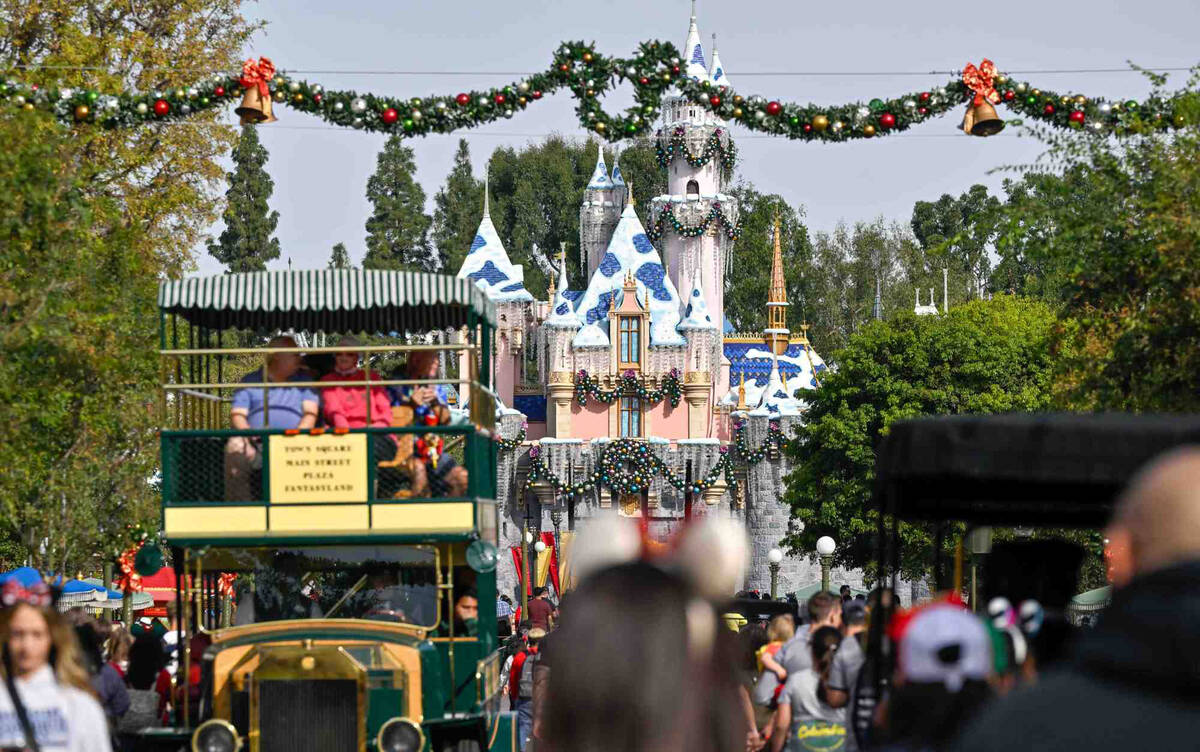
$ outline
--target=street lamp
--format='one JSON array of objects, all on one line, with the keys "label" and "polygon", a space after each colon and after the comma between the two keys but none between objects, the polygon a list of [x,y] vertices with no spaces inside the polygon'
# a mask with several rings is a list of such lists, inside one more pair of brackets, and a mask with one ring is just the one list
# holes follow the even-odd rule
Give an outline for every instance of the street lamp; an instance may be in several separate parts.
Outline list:
[{"label": "street lamp", "polygon": [[534,550],[539,554],[543,553],[547,547],[543,540],[538,539],[534,545]]},{"label": "street lamp", "polygon": [[784,555],[782,551],[778,548],[772,548],[767,555],[770,574],[770,593],[772,601],[777,598],[777,589],[778,575]]},{"label": "street lamp", "polygon": [[836,548],[834,540],[828,536],[821,536],[816,543],[816,549],[819,556],[822,571],[821,580],[822,591],[828,592],[830,588],[830,569],[832,561],[832,557]]}]

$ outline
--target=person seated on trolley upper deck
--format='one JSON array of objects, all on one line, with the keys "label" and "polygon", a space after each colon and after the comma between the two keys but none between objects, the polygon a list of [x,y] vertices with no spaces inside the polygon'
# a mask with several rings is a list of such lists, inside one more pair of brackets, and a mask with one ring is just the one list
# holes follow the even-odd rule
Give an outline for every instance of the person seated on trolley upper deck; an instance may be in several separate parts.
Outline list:
[{"label": "person seated on trolley upper deck", "polygon": [[[274,386],[267,388],[248,386],[234,392],[230,413],[231,427],[238,430],[267,428],[305,430],[316,425],[320,398],[314,389],[306,387]],[[231,501],[259,500],[261,494],[251,491],[251,474],[262,466],[260,436],[233,436],[226,442],[224,459],[225,481],[225,499]],[[247,385],[268,382],[309,381],[309,375],[301,370],[301,354],[273,352],[268,355],[265,368],[260,368],[243,377],[240,382]],[[276,336],[268,342],[267,348],[296,348],[296,340],[290,336]]]},{"label": "person seated on trolley upper deck", "polygon": [[[419,453],[414,453],[410,466],[414,486],[424,488],[427,481],[433,496],[465,497],[468,487],[468,475],[466,469],[459,465],[451,455],[438,453],[432,463]],[[416,425],[441,425],[449,423],[451,418],[447,401],[448,392],[445,385],[430,385],[404,387],[403,399],[414,407]],[[408,379],[432,380],[438,377],[439,359],[437,351],[415,351],[408,357],[406,375]]]},{"label": "person seated on trolley upper deck", "polygon": [[[326,422],[335,429],[345,429],[375,427],[388,427],[392,425],[391,402],[385,388],[381,386],[367,388],[350,386],[322,387],[322,410]],[[367,374],[360,364],[360,352],[356,349],[363,344],[353,336],[344,336],[337,342],[336,347],[343,348],[334,354],[334,369],[320,379],[322,382],[367,381]],[[394,459],[398,449],[395,435],[375,434],[370,439],[373,462],[379,463]],[[394,471],[379,473],[379,493],[383,496],[392,496],[401,480]],[[378,379],[377,374],[371,373],[371,380]]]}]

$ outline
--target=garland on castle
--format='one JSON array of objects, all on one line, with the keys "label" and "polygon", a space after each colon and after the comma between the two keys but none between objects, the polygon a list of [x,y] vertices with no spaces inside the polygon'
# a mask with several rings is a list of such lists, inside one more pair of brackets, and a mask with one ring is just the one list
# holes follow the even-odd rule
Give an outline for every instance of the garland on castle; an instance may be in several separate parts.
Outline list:
[{"label": "garland on castle", "polygon": [[542,458],[540,445],[533,445],[529,450],[530,466],[525,485],[526,491],[532,483],[543,482],[549,484],[556,494],[569,499],[581,496],[600,486],[617,495],[636,494],[646,490],[654,479],[661,476],[670,485],[680,491],[701,493],[718,483],[723,476],[729,489],[736,489],[737,481],[734,472],[736,460],[751,466],[761,462],[773,451],[780,451],[787,443],[779,423],[771,420],[766,438],[753,450],[747,449],[744,423],[735,426],[734,452],[730,453],[728,446],[721,446],[720,457],[702,478],[690,482],[675,472],[660,458],[650,451],[650,445],[643,440],[628,438],[614,440],[604,446],[592,473],[578,483],[572,484],[565,481],[548,468]]},{"label": "garland on castle", "polygon": [[646,231],[648,238],[655,244],[665,234],[664,224],[669,221],[671,229],[680,237],[689,238],[699,237],[705,234],[714,223],[720,225],[730,240],[736,240],[742,232],[742,225],[740,220],[731,220],[722,213],[720,202],[714,202],[702,221],[695,225],[685,225],[675,216],[673,208],[669,207],[665,209],[654,218]]},{"label": "garland on castle", "polygon": [[574,385],[575,397],[579,405],[587,405],[589,398],[593,398],[605,404],[610,404],[621,396],[637,397],[648,403],[655,403],[666,399],[672,408],[677,407],[681,401],[682,393],[679,370],[674,368],[662,379],[661,388],[655,389],[647,387],[645,379],[639,379],[634,371],[630,370],[622,374],[619,384],[614,390],[606,391],[601,388],[599,379],[589,375],[587,371],[582,369],[575,374]]},{"label": "garland on castle", "polygon": [[732,170],[736,161],[736,147],[731,139],[722,139],[725,130],[718,128],[706,139],[703,149],[699,155],[694,154],[688,149],[685,136],[686,132],[682,126],[677,126],[664,144],[661,134],[656,142],[656,160],[660,167],[667,168],[675,156],[682,156],[690,167],[703,167],[715,158],[719,157],[724,168]]}]

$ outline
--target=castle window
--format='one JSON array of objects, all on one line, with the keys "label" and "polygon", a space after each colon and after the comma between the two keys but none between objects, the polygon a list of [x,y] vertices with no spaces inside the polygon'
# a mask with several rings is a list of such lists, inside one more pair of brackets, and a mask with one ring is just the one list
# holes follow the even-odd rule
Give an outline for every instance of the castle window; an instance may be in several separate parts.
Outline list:
[{"label": "castle window", "polygon": [[688,196],[699,196],[699,186],[697,180],[689,180],[686,187],[686,192]]},{"label": "castle window", "polygon": [[621,370],[630,369],[630,368],[640,370],[640,358],[641,322],[640,317],[630,316],[621,316],[619,320],[619,352],[618,365]]},{"label": "castle window", "polygon": [[619,401],[619,437],[640,437],[642,433],[642,409],[640,397],[621,397]]}]

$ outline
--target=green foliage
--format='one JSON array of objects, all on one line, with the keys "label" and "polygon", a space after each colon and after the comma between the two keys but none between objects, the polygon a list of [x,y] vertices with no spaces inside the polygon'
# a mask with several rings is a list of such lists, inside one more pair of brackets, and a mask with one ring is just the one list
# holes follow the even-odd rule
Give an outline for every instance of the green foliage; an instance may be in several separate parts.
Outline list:
[{"label": "green foliage", "polygon": [[439,266],[443,273],[456,274],[461,266],[474,238],[481,216],[483,201],[483,184],[473,177],[468,144],[465,139],[460,139],[454,160],[454,164],[443,186],[434,197],[434,207],[432,239],[438,255]]},{"label": "green foliage", "polygon": [[432,272],[437,270],[437,262],[428,235],[433,220],[424,212],[426,194],[415,178],[416,167],[412,149],[403,145],[400,136],[391,136],[378,156],[376,170],[368,180],[366,195],[372,206],[372,213],[366,223],[366,241],[367,251],[362,264],[365,269],[388,269]]},{"label": "green foliage", "polygon": [[1000,200],[989,194],[985,186],[977,184],[957,198],[944,193],[936,202],[917,201],[913,210],[911,226],[921,252],[908,259],[908,274],[918,285],[940,287],[943,267],[949,271],[952,288],[961,300],[960,290],[972,297],[979,297],[987,283],[991,269],[988,251],[995,234],[995,215],[1000,206]]},{"label": "green foliage", "polygon": [[[893,421],[926,415],[995,413],[1044,410],[1050,406],[1052,362],[1051,339],[1055,324],[1054,311],[1044,303],[998,295],[991,301],[975,301],[953,308],[946,315],[919,317],[906,313],[866,325],[850,336],[846,347],[832,355],[839,368],[827,373],[820,389],[805,395],[810,405],[804,423],[789,450],[794,469],[788,477],[785,501],[806,527],[803,533],[789,535],[787,542],[794,552],[811,552],[818,537],[829,534],[838,542],[837,563],[873,571],[877,517],[870,505],[875,460],[874,447]],[[928,526],[902,525],[902,573],[911,579],[925,575],[932,561],[932,535]],[[952,547],[954,536],[947,536],[947,545]]]},{"label": "green foliage", "polygon": [[1050,162],[1058,174],[1036,169],[1012,187],[1010,199],[1004,210],[998,250],[1002,259],[992,286],[1008,286],[1048,299],[1060,307],[1062,320],[1056,338],[1060,376],[1056,381],[1060,403],[1079,409],[1111,409],[1141,411],[1194,411],[1200,408],[1200,145],[1199,77],[1194,77],[1170,99],[1185,125],[1168,134],[1152,119],[1139,122],[1132,137],[1119,139],[1048,136]]},{"label": "green foliage", "polygon": [[0,314],[0,423],[11,428],[10,439],[0,443],[0,522],[3,540],[19,541],[37,566],[62,572],[96,568],[95,552],[108,550],[129,523],[156,520],[157,498],[150,483],[158,460],[154,422],[157,328],[154,304],[159,267],[142,251],[146,227],[126,214],[129,208],[116,200],[93,196],[78,173],[64,169],[75,147],[72,138],[39,117],[0,119],[0,181],[8,188],[0,196]]},{"label": "green foliage", "polygon": [[781,245],[789,303],[788,322],[793,331],[798,331],[806,313],[804,302],[809,299],[814,280],[811,271],[813,251],[807,228],[803,222],[803,209],[791,207],[780,195],[759,193],[749,182],[741,182],[730,191],[738,202],[742,233],[734,245],[732,263],[738,272],[725,275],[725,315],[737,331],[743,333],[758,333],[766,326],[766,302],[768,298],[773,257],[775,216],[780,217]]},{"label": "green foliage", "polygon": [[338,242],[332,247],[331,256],[328,264],[328,268],[333,269],[351,269],[353,266],[348,252],[344,243]]},{"label": "green foliage", "polygon": [[270,210],[269,200],[273,190],[273,180],[265,169],[268,153],[258,138],[256,126],[244,125],[239,140],[232,153],[235,170],[227,175],[229,187],[226,193],[226,207],[222,217],[226,226],[216,242],[208,242],[208,252],[226,266],[230,273],[265,271],[268,262],[280,257],[280,242],[273,235],[278,224],[279,212]]}]

